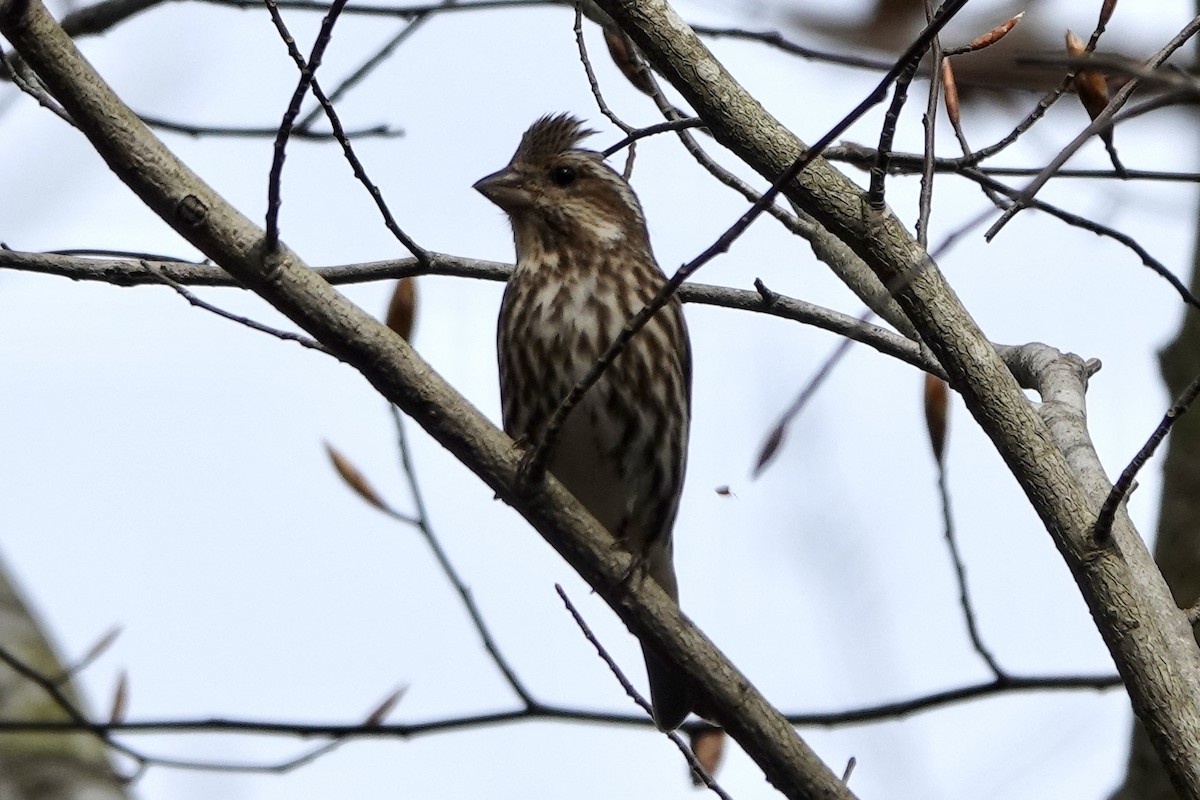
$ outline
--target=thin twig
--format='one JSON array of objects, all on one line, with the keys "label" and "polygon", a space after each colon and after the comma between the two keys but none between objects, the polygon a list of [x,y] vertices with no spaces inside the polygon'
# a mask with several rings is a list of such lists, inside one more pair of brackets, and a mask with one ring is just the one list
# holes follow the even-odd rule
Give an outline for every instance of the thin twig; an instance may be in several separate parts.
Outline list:
[{"label": "thin twig", "polygon": [[965,562],[958,545],[948,486],[946,460],[937,459],[938,490],[943,519],[943,529],[944,537],[951,559],[959,592],[959,601],[969,638],[974,649],[987,665],[996,679],[1003,679],[1005,674],[993,655],[984,643],[978,627],[976,613],[970,596],[966,574]]},{"label": "thin twig", "polygon": [[[334,88],[328,97],[330,104],[338,101],[346,93],[360,82],[377,67],[401,44],[421,28],[430,17],[429,13],[416,16],[405,24],[403,28],[370,57]],[[293,131],[293,136],[302,131],[311,135],[310,127],[322,113],[322,108],[319,104],[302,117]]]},{"label": "thin twig", "polygon": [[299,52],[274,0],[264,0],[274,24],[300,71],[300,78],[278,129],[275,141],[273,158],[268,178],[268,205],[265,223],[265,247],[267,254],[277,250],[279,239],[278,217],[282,202],[281,191],[282,173],[288,139],[300,112],[301,104],[311,85],[315,84],[315,74],[320,65],[325,50],[332,38],[332,30],[347,0],[334,0],[324,18],[307,60]]},{"label": "thin twig", "polygon": [[[584,636],[592,645],[630,698],[642,708],[647,715],[653,715],[650,703],[642,697],[595,635],[565,592],[561,585],[555,583],[555,590]],[[676,731],[663,732],[675,744],[687,761],[692,772],[706,787],[723,800],[732,800],[728,794],[722,789],[699,761],[688,745]]]},{"label": "thin twig", "polygon": [[[1057,86],[1041,98],[1033,110],[1006,136],[992,145],[974,153],[969,158],[976,164],[998,153],[1013,143],[1043,117],[1050,107],[1060,99],[1073,84],[1074,72],[1068,71]],[[1092,52],[1105,29],[1106,19],[1100,18],[1085,47],[1085,52]]]},{"label": "thin twig", "polygon": [[[698,35],[714,38],[729,38],[757,42],[789,54],[813,61],[879,72],[888,71],[893,62],[878,58],[819,50],[792,42],[776,31],[753,31],[735,28],[693,25],[693,29]],[[439,3],[400,5],[356,4],[346,7],[344,14],[390,17],[409,19],[426,14],[466,13],[478,10],[491,9],[574,6],[572,0],[475,0],[474,2],[446,5]],[[279,8],[314,13],[326,13],[330,3],[318,0],[276,0]],[[254,8],[261,6],[261,0],[202,0],[208,4],[237,8]]]},{"label": "thin twig", "polygon": [[1016,58],[1015,63],[1020,64],[1060,66],[1076,71],[1083,70],[1102,70],[1109,76],[1135,77],[1159,91],[1169,90],[1177,95],[1194,98],[1200,97],[1200,81],[1193,75],[1175,68],[1171,65],[1149,66],[1144,62],[1115,54],[1085,53],[1077,56],[1065,55],[1024,55]]},{"label": "thin twig", "polygon": [[[1200,310],[1200,299],[1193,294],[1185,283],[1134,238],[1111,227],[1067,211],[1034,197],[1029,203],[1029,207],[1042,211],[1070,225],[1113,240],[1134,252],[1145,266],[1168,282],[1184,302]],[[1038,172],[1013,169],[972,167],[966,164],[960,159],[943,159],[942,164],[952,171],[980,185],[984,191],[1017,199],[1022,191],[996,180],[994,175],[1006,174],[1010,175],[1031,174]],[[826,158],[841,160],[865,167],[874,162],[876,150],[854,146],[837,148],[833,154],[827,154]],[[898,157],[893,155],[890,165],[894,170],[902,158],[906,169],[910,166],[916,168],[920,157],[913,155]],[[1116,177],[1115,171],[1089,172],[1073,177]],[[1179,174],[1174,179],[1200,182],[1200,175]],[[965,228],[974,228],[977,221],[973,221]]]},{"label": "thin twig", "polygon": [[[939,37],[935,37],[930,47],[931,75],[928,89],[926,110],[923,118],[924,146],[918,206],[918,217],[915,227],[916,238],[920,246],[927,249],[929,228],[932,212],[932,200],[934,185],[934,170],[933,163],[936,152],[936,131],[938,100],[942,90],[942,62],[944,57]],[[933,18],[932,0],[923,0],[927,19]],[[889,140],[887,147],[890,156],[893,142]]]},{"label": "thin twig", "polygon": [[[361,4],[350,5],[345,10],[345,14],[410,19],[425,15],[472,11],[486,9],[523,8],[555,6],[571,6],[566,0],[476,0],[476,2],[461,4],[447,4],[443,2],[398,6]],[[278,8],[321,14],[327,14],[332,4],[318,0],[277,0]],[[209,4],[242,9],[260,7],[262,0],[201,0]]]},{"label": "thin twig", "polygon": [[[1110,227],[1064,210],[1058,207],[1033,197],[1027,201],[1028,207],[1045,212],[1068,224],[1114,240],[1123,245],[1139,256],[1143,265],[1167,281],[1185,303],[1200,310],[1200,299],[1193,294],[1185,283],[1132,237]],[[1015,201],[1021,196],[1021,192],[984,175],[967,170],[964,175],[1009,197]]]},{"label": "thin twig", "polygon": [[1005,136],[996,142],[971,154],[969,160],[975,163],[981,162],[999,153],[1014,143],[1046,114],[1049,108],[1057,102],[1066,92],[1072,81],[1072,75],[1068,74],[1060,81],[1059,85],[1040,98],[1032,111],[1023,119]]},{"label": "thin twig", "polygon": [[626,131],[627,135],[616,143],[606,148],[602,152],[606,158],[626,147],[643,138],[668,132],[674,132],[689,129],[706,127],[704,121],[696,117],[689,117],[680,119],[670,120],[664,122]]},{"label": "thin twig", "polygon": [[[723,167],[704,150],[687,129],[695,127],[707,133],[707,128],[699,118],[684,116],[668,99],[663,92],[655,75],[648,70],[646,80],[651,92],[651,97],[667,121],[659,125],[676,125],[674,129],[680,142],[692,157],[713,177],[726,186],[735,190],[752,203],[761,199],[762,194],[729,170]],[[791,232],[805,239],[812,239],[811,222],[807,224],[796,215],[791,214],[773,202],[767,209],[767,213],[774,217]],[[694,126],[686,123],[695,119],[701,123]],[[620,147],[619,143],[609,150]]]},{"label": "thin twig", "polygon": [[401,229],[391,212],[378,186],[369,178],[363,165],[354,151],[353,146],[346,134],[333,107],[323,93],[319,85],[314,82],[312,90],[325,111],[336,138],[343,150],[344,156],[351,167],[354,175],[367,190],[381,215],[385,225],[392,234],[416,259],[420,263],[428,263],[428,252]]},{"label": "thin twig", "polygon": [[295,342],[305,347],[327,355],[333,355],[331,351],[320,343],[304,335],[271,327],[252,319],[225,310],[200,298],[185,287],[164,273],[151,262],[143,261],[144,265],[156,275],[159,281],[173,289],[192,305],[257,331],[268,334],[282,340]]},{"label": "thin twig", "polygon": [[[1111,98],[1108,104],[1081,133],[1059,152],[1034,180],[1029,183],[1014,200],[1013,206],[1003,213],[985,234],[985,240],[990,241],[1021,210],[1029,206],[1037,193],[1054,175],[1058,169],[1085,143],[1094,135],[1110,127],[1113,116],[1128,100],[1140,84],[1140,79],[1133,78],[1118,90]],[[1146,62],[1152,68],[1160,65],[1200,30],[1200,15],[1197,15],[1161,49]]]},{"label": "thin twig", "polygon": [[906,101],[909,87],[915,75],[918,61],[910,61],[896,79],[893,94],[893,99],[885,113],[877,149],[877,158],[870,170],[870,182],[867,195],[867,205],[876,212],[881,212],[885,207],[885,181],[888,170],[887,164],[892,148],[900,114]]},{"label": "thin twig", "polygon": [[[333,106],[317,81],[311,74],[315,67],[309,65],[296,47],[293,39],[278,12],[276,0],[265,0],[271,10],[272,18],[302,76],[309,75],[311,90],[323,109],[332,127],[334,136],[342,147],[344,156],[350,165],[356,178],[366,187],[382,216],[386,227],[419,262],[427,263],[429,254],[402,230],[391,213],[377,185],[372,182],[358,158]],[[314,43],[313,53],[320,55]],[[277,158],[281,158],[279,151],[277,142]],[[336,0],[343,5],[347,0]],[[294,110],[298,113],[299,108],[297,103]],[[327,29],[323,23],[322,33]],[[281,124],[281,134],[284,128]]]},{"label": "thin twig", "polygon": [[[682,128],[677,131],[678,139],[694,160],[719,182],[737,192],[752,204],[761,200],[763,194],[732,172],[719,164],[700,144],[695,137]],[[771,203],[765,211],[792,233],[806,240],[812,240],[815,231],[816,223],[811,220],[789,212],[776,203]],[[675,114],[676,110],[662,93],[655,79],[651,76],[655,92],[654,97],[661,111],[666,115]],[[702,132],[707,132],[707,128],[701,127]],[[682,118],[674,122],[684,122]]]},{"label": "thin twig", "polygon": [[1130,491],[1138,473],[1149,460],[1173,427],[1176,421],[1186,413],[1200,393],[1200,374],[1187,387],[1165,414],[1154,431],[1130,463],[1126,466],[1108,494],[1101,508],[1093,529],[1093,539],[1102,543],[1109,541],[1113,524],[1118,507]]},{"label": "thin twig", "polygon": [[753,31],[735,28],[725,28],[693,24],[692,28],[697,35],[715,38],[728,38],[758,42],[792,55],[809,60],[871,71],[885,71],[892,67],[893,63],[886,60],[857,55],[850,55],[819,50],[800,45],[789,40],[777,31]]},{"label": "thin twig", "polygon": [[523,473],[526,480],[537,484],[545,474],[546,460],[563,422],[589,389],[653,315],[666,305],[681,285],[705,264],[728,249],[775,200],[785,186],[793,181],[805,167],[839,136],[872,107],[883,100],[891,83],[907,70],[910,63],[918,61],[938,32],[965,4],[968,0],[947,0],[922,33],[918,36],[874,90],[851,112],[792,163],[754,204],[711,245],[685,265],[681,266],[656,294],[626,325],[613,343],[560,403],[548,421],[538,443],[526,459]]},{"label": "thin twig", "polygon": [[[177,264],[198,265],[208,267],[212,267],[212,263],[209,259],[192,260],[159,254],[148,253],[139,251],[117,250],[105,248],[64,248],[44,252],[48,255],[80,256],[91,257],[111,257],[125,259],[136,259],[140,266],[144,266],[143,261],[160,262],[149,266],[151,269],[161,267],[165,262],[173,265]],[[234,286],[240,285],[229,275],[218,268],[213,268],[217,271],[225,274],[227,281],[225,285]],[[1,243],[0,250],[12,251]],[[87,258],[87,262],[96,263],[95,258]]]},{"label": "thin twig", "polygon": [[[305,737],[410,739],[419,736],[521,722],[554,720],[650,728],[654,723],[645,713],[619,714],[547,705],[536,708],[464,715],[411,723],[397,723],[378,725],[322,723],[318,724],[221,718],[141,720],[99,723],[68,720],[0,720],[0,733],[69,733],[90,732],[96,735],[166,733],[221,733]],[[922,694],[900,700],[829,712],[805,712],[786,714],[787,720],[795,726],[820,727],[888,722],[962,702],[1021,692],[1070,691],[1104,691],[1122,686],[1120,675],[1009,676]]]},{"label": "thin twig", "polygon": [[[1040,173],[1043,167],[985,166],[979,163],[971,153],[962,157],[951,158],[943,157],[934,158],[933,166],[938,173],[955,173],[966,175],[972,171],[995,177],[1032,177]],[[826,149],[823,155],[826,160],[844,162],[867,170],[877,156],[874,148],[858,144],[848,143]],[[1127,180],[1138,180],[1189,183],[1200,183],[1200,173],[1183,171],[1149,170],[1127,170]],[[895,174],[920,174],[924,167],[924,154],[893,152],[889,158],[889,170]],[[1114,169],[1063,169],[1056,174],[1060,178],[1110,180],[1121,177]]]},{"label": "thin twig", "polygon": [[140,764],[144,764],[147,758],[139,752],[113,739],[111,733],[97,728],[67,695],[65,690],[53,679],[43,674],[14,654],[0,645],[0,662],[42,690],[58,708],[62,710],[69,719],[66,724],[78,732],[88,732],[113,750],[127,756]]},{"label": "thin twig", "polygon": [[[155,128],[196,137],[241,138],[264,138],[278,136],[279,126],[259,127],[213,126],[178,122],[139,113],[139,118],[146,124]],[[387,125],[381,124],[374,126],[347,131],[345,135],[349,138],[368,138],[372,137],[391,138],[403,136],[405,131],[392,128]],[[319,140],[333,140],[336,136],[331,132],[323,132],[294,127],[290,134],[290,139]]]},{"label": "thin twig", "polygon": [[402,470],[406,478],[416,513],[415,524],[430,548],[440,568],[459,596],[478,633],[487,652],[510,686],[527,708],[535,708],[540,705],[530,693],[500,650],[469,588],[458,573],[434,532],[423,496],[419,486],[401,411],[394,404],[391,409],[396,431],[396,435]]},{"label": "thin twig", "polygon": [[20,90],[34,99],[42,106],[73,127],[78,128],[77,124],[67,111],[45,90],[37,76],[30,70],[19,57],[5,55],[4,49],[0,47],[0,65],[3,69],[0,74],[6,74]]},{"label": "thin twig", "polygon": [[1100,691],[1121,687],[1123,683],[1119,675],[1087,675],[1044,678],[1007,676],[979,683],[927,694],[912,699],[878,704],[847,711],[818,714],[788,715],[788,721],[796,725],[827,727],[874,722],[879,720],[904,718],[912,714],[963,702],[1010,692],[1095,690]]},{"label": "thin twig", "polygon": [[[574,25],[573,29],[580,60],[584,68],[587,80],[592,94],[601,113],[626,134],[627,140],[635,128],[624,121],[610,108],[604,98],[589,57],[583,31],[582,23],[583,15],[581,2],[577,0],[575,7]],[[630,144],[635,140],[629,138]]]},{"label": "thin twig", "polygon": [[[863,323],[862,319],[771,291],[769,302],[761,292],[693,283],[679,287],[681,301],[769,315],[813,326],[859,342],[927,372],[944,377],[943,369],[919,345],[887,329]],[[0,249],[0,267],[123,286],[158,285],[162,282],[158,275],[163,274],[184,285],[215,286],[234,286],[239,285],[221,268],[187,262],[157,262],[148,268],[136,260],[121,260],[56,257]],[[413,258],[316,268],[315,272],[331,283],[341,285],[429,274],[501,281],[508,280],[512,265],[429,252],[427,265]]]}]

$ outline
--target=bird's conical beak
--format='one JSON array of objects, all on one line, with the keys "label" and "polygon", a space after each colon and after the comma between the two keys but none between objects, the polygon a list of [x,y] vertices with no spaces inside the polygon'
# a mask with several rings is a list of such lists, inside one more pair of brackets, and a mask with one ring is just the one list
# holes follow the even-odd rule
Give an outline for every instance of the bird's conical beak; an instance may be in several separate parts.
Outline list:
[{"label": "bird's conical beak", "polygon": [[491,201],[506,211],[511,211],[532,206],[534,201],[534,195],[525,185],[520,175],[512,169],[507,168],[482,178],[472,186]]}]

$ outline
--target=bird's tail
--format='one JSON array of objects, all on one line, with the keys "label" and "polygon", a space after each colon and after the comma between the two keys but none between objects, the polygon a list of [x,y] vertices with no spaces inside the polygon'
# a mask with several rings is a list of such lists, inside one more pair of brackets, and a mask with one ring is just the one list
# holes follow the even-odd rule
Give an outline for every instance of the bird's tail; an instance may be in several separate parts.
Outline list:
[{"label": "bird's tail", "polygon": [[678,728],[693,709],[695,701],[693,688],[687,676],[644,644],[643,651],[650,690],[653,717],[656,727],[664,732]]}]

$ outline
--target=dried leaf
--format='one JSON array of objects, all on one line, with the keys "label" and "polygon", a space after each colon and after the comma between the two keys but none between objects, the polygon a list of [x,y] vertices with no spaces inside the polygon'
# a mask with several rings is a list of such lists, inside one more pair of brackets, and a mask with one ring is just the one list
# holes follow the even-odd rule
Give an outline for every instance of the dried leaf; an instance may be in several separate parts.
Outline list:
[{"label": "dried leaf", "polygon": [[411,277],[405,277],[398,280],[390,301],[385,318],[385,324],[407,341],[410,337],[414,323],[416,299],[415,280]]},{"label": "dried leaf", "polygon": [[1111,18],[1117,4],[1117,0],[1104,0],[1100,11],[1098,27],[1102,28],[1106,27],[1108,22]]},{"label": "dried leaf", "polygon": [[121,626],[115,626],[100,637],[94,645],[81,657],[79,661],[70,668],[69,675],[73,675],[83,670],[97,659],[112,646],[122,631]]},{"label": "dried leaf", "polygon": [[[1076,93],[1091,119],[1095,119],[1104,109],[1108,104],[1109,96],[1107,82],[1103,74],[1096,70],[1083,69],[1076,72],[1073,82]],[[1068,30],[1065,36],[1066,49],[1069,56],[1076,57],[1084,55],[1086,51],[1086,44],[1077,36],[1072,31]]]},{"label": "dried leaf", "polygon": [[927,428],[935,459],[940,466],[943,462],[948,419],[948,385],[941,378],[927,373],[924,382],[924,409]]},{"label": "dried leaf", "polygon": [[367,481],[361,472],[353,465],[338,451],[329,444],[325,443],[327,454],[333,466],[343,480],[352,490],[373,507],[386,512],[391,510],[381,497]]},{"label": "dried leaf", "polygon": [[757,461],[753,473],[756,478],[765,468],[775,456],[783,441],[785,432],[783,423],[780,423],[770,434],[764,444]]},{"label": "dried leaf", "polygon": [[128,681],[127,674],[123,669],[119,674],[110,708],[109,719],[109,724],[118,724],[124,721],[127,708],[128,698]]},{"label": "dried leaf", "polygon": [[622,32],[618,30],[610,30],[607,26],[604,30],[605,40],[611,57],[616,65],[633,86],[645,94],[654,95],[654,88],[646,73],[647,68],[644,61],[641,57],[632,41]]},{"label": "dried leaf", "polygon": [[1065,35],[1065,44],[1068,55],[1075,57],[1083,55],[1086,48],[1085,44],[1072,30],[1068,29]]},{"label": "dried leaf", "polygon": [[[713,727],[706,727],[689,732],[689,744],[697,760],[710,776],[714,776],[719,768],[723,757],[726,735],[722,729]],[[692,777],[693,783],[698,786],[704,784],[699,776],[693,772]]]},{"label": "dried leaf", "polygon": [[388,696],[364,719],[363,727],[374,727],[380,725],[407,691],[407,687],[401,687]]},{"label": "dried leaf", "polygon": [[1024,12],[1021,12],[968,43],[967,49],[971,51],[979,50],[987,47],[997,42],[1010,32],[1024,16]]},{"label": "dried leaf", "polygon": [[950,58],[942,59],[941,68],[941,78],[943,90],[943,98],[948,118],[954,126],[958,127],[960,119],[959,97]]}]

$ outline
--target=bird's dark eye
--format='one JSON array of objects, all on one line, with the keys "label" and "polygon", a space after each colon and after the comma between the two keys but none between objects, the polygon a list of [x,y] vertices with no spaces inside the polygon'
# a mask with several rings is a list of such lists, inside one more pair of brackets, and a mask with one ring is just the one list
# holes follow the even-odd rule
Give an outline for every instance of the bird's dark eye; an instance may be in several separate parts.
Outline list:
[{"label": "bird's dark eye", "polygon": [[563,165],[554,168],[549,175],[554,184],[561,187],[565,187],[571,184],[576,180],[577,176],[576,170],[569,166]]}]

